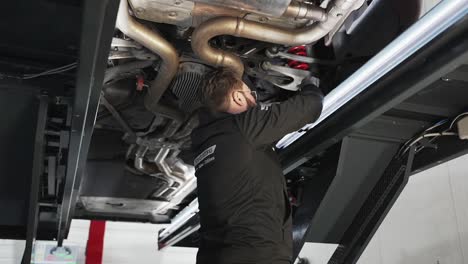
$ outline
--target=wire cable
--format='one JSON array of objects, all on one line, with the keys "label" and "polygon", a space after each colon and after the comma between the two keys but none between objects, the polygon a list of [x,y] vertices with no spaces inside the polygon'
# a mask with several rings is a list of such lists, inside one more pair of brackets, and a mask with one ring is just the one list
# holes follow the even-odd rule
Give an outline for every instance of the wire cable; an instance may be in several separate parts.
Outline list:
[{"label": "wire cable", "polygon": [[[410,139],[403,144],[398,152],[398,155],[401,155],[405,153],[407,148],[406,148],[409,143],[413,142],[416,138],[417,137],[414,137]],[[422,135],[423,134],[427,132],[448,122],[449,120],[450,119],[445,119],[438,122],[432,126],[423,131]],[[401,153],[402,150],[405,150],[405,152]]]},{"label": "wire cable", "polygon": [[59,67],[44,71],[44,72],[37,73],[31,74],[24,74],[19,78],[24,80],[29,79],[36,78],[42,76],[51,75],[65,72],[73,69],[77,67],[78,63],[76,62],[69,64]]},{"label": "wire cable", "polygon": [[446,123],[450,120],[449,119],[446,119],[442,120],[432,126],[428,128],[423,132],[425,132],[429,131]]},{"label": "wire cable", "polygon": [[458,116],[454,118],[449,127],[446,131],[448,131],[452,129],[453,127],[453,126],[457,120],[461,117],[465,115],[468,115],[468,112],[465,112],[458,115]]},{"label": "wire cable", "polygon": [[[457,120],[461,117],[468,114],[468,112],[464,112],[453,118],[448,128],[442,131],[443,132],[431,133],[426,133],[445,124],[449,122],[450,119],[445,119],[438,122],[432,126],[423,131],[420,135],[409,140],[404,143],[400,148],[397,155],[400,156],[405,154],[411,147],[424,138],[431,138],[429,142],[430,143],[431,143],[441,136],[451,136],[458,135],[458,133],[454,132],[449,132],[453,127]],[[424,148],[424,146],[422,146],[416,150],[418,152]]]},{"label": "wire cable", "polygon": [[[458,134],[454,132],[449,132],[443,131],[445,132],[434,133],[430,133],[424,134],[409,142],[412,142],[406,145],[408,146],[402,151],[400,155],[402,155],[408,151],[411,147],[420,141],[425,138],[433,138],[430,142],[430,143],[434,141],[437,138],[441,136],[457,136]],[[423,148],[419,148],[421,149],[417,150],[418,152]]]}]

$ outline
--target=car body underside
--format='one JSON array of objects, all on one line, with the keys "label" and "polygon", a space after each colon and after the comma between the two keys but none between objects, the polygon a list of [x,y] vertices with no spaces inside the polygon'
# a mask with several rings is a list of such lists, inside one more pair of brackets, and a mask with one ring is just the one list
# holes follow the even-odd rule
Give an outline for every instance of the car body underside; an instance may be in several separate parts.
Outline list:
[{"label": "car body underside", "polygon": [[[427,10],[424,1],[346,0],[324,1],[234,0],[124,0],[90,1],[21,0],[5,3],[0,20],[0,89],[2,158],[0,164],[1,194],[0,207],[4,213],[0,219],[0,236],[4,238],[27,239],[57,239],[60,246],[67,235],[72,218],[161,223],[173,223],[185,218],[170,232],[160,234],[160,247],[176,244],[196,247],[198,226],[196,208],[196,181],[190,144],[190,133],[198,124],[197,113],[200,108],[200,89],[204,74],[217,67],[231,67],[257,95],[260,103],[272,103],[284,100],[294,94],[303,81],[314,82],[326,95],[325,115],[320,121],[282,139],[275,145],[284,169],[293,210],[295,249],[295,257],[305,241],[340,244],[330,263],[351,263],[355,262],[411,174],[466,152],[468,144],[456,127],[468,106],[468,48],[466,7],[441,5],[429,11],[451,17],[436,25],[425,42],[408,46],[379,66],[379,59],[410,37],[401,34],[425,23],[421,18]],[[363,89],[351,97],[341,92],[359,87]],[[354,85],[365,72],[367,84]],[[407,52],[407,56],[394,61],[395,56]]]}]

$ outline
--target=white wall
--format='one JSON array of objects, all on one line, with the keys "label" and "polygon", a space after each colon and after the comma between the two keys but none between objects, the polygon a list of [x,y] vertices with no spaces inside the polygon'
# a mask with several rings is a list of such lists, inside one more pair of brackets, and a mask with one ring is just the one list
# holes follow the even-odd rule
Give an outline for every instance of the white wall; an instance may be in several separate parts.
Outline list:
[{"label": "white wall", "polygon": [[[408,183],[358,261],[358,264],[468,264],[468,154],[421,173],[411,176]],[[306,244],[300,254],[301,257],[310,259],[312,264],[326,264],[333,246],[324,244],[322,249],[318,245]]]},{"label": "white wall", "polygon": [[459,264],[468,263],[468,155],[467,155],[410,177],[408,184],[385,219],[366,249],[358,263],[363,264],[429,264]]},{"label": "white wall", "polygon": [[10,240],[6,240],[2,239],[1,241],[0,239],[0,264],[8,264],[19,263],[21,262],[21,258],[24,250],[24,246],[25,242],[23,241]]},{"label": "white wall", "polygon": [[103,262],[105,264],[127,264],[131,263],[148,264],[158,263],[177,264],[195,264],[197,248],[189,248],[173,247],[165,249],[161,251],[157,251],[157,238],[158,230],[163,226],[159,225],[132,223],[106,222]]}]

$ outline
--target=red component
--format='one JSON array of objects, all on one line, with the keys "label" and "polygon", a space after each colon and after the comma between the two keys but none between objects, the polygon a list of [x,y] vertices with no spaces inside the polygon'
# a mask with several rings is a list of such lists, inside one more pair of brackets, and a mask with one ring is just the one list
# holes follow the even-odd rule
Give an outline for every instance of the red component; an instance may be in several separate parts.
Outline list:
[{"label": "red component", "polygon": [[104,221],[92,220],[90,226],[89,230],[89,234],[86,249],[86,264],[102,264],[103,250],[104,241],[105,227],[106,222]]},{"label": "red component", "polygon": [[[310,69],[309,68],[309,65],[306,63],[300,61],[294,60],[289,60],[288,62],[288,66],[295,69],[306,70]],[[299,46],[291,47],[288,51],[288,53],[300,56],[307,56],[307,51],[305,46],[303,45]]]},{"label": "red component", "polygon": [[306,56],[306,47],[303,45],[299,46],[291,47],[288,51],[288,53],[294,54],[302,56]]},{"label": "red component", "polygon": [[297,200],[297,199],[289,190],[288,192],[288,196],[290,203],[292,206],[296,206],[298,205]]},{"label": "red component", "polygon": [[143,76],[139,75],[136,76],[137,80],[136,85],[136,90],[138,91],[142,91],[144,86],[144,80]]}]

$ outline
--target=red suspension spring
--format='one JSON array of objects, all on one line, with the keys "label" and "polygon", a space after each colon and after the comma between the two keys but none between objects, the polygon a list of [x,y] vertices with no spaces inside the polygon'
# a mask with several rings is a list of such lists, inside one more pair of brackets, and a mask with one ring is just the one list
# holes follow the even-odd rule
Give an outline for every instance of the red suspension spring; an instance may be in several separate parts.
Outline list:
[{"label": "red suspension spring", "polygon": [[[300,56],[307,56],[307,53],[306,46],[303,45],[299,46],[291,47],[288,51],[288,53]],[[310,69],[309,68],[309,65],[306,63],[295,60],[288,60],[288,66],[295,69],[306,70]]]}]

